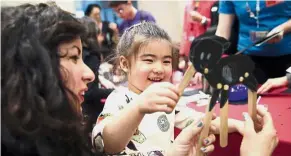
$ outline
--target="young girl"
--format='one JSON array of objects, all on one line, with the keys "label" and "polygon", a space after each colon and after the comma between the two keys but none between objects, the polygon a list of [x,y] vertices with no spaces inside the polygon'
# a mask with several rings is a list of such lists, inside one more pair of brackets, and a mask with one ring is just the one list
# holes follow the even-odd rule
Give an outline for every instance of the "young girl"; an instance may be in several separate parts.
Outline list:
[{"label": "young girl", "polygon": [[[101,114],[98,118],[97,123],[93,130],[93,146],[98,150],[102,150],[108,154],[121,154],[160,155],[164,155],[169,148],[174,138],[174,126],[182,129],[194,121],[198,122],[204,113],[197,112],[186,108],[178,110],[174,108],[179,98],[177,87],[170,83],[172,72],[172,62],[173,50],[170,38],[166,32],[153,23],[140,23],[127,29],[121,38],[117,46],[117,51],[121,69],[127,74],[128,82],[128,88],[120,88],[112,92],[107,99],[103,110]],[[203,148],[204,152],[208,152],[212,149]],[[198,126],[203,124],[197,123]],[[141,93],[139,96],[137,93]]]}]

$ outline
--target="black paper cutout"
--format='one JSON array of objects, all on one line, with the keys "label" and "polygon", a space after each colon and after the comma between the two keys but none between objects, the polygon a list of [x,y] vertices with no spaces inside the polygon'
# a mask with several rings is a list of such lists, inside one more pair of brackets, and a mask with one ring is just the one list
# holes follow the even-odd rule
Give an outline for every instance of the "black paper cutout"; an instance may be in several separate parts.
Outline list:
[{"label": "black paper cutout", "polygon": [[251,91],[256,91],[257,87],[257,82],[252,73],[255,67],[254,63],[248,56],[244,55],[233,55],[223,58],[222,57],[223,52],[226,51],[230,44],[227,40],[221,37],[217,36],[206,37],[198,38],[193,41],[191,45],[190,52],[190,60],[196,70],[204,75],[208,82],[214,89],[212,97],[210,101],[209,112],[213,109],[220,94],[220,107],[222,108],[225,104],[228,99],[229,88],[237,84],[243,84],[247,86]]}]

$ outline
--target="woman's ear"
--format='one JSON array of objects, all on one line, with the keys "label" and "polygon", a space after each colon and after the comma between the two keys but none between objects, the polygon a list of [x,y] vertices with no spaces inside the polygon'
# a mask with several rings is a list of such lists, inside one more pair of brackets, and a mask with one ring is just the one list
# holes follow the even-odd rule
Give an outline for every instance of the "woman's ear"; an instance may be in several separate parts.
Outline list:
[{"label": "woman's ear", "polygon": [[127,73],[129,69],[129,63],[127,59],[123,56],[122,56],[118,59],[120,59],[119,62],[120,62],[120,66],[123,71]]}]

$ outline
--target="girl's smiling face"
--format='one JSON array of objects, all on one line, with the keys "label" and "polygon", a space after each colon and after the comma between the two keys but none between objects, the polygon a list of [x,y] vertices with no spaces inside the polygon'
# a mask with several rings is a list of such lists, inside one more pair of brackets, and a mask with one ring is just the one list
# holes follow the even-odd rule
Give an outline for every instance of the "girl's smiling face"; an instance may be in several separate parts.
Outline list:
[{"label": "girl's smiling face", "polygon": [[[132,56],[130,60],[130,69],[122,65],[126,59],[121,59],[121,66],[123,70],[127,71],[129,89],[135,91],[135,90],[142,91],[146,89],[150,84],[157,82],[170,82],[172,74],[172,48],[167,40],[157,40],[159,39],[151,41],[147,44],[140,48],[140,50],[136,56]],[[128,63],[127,64],[129,67]]]}]

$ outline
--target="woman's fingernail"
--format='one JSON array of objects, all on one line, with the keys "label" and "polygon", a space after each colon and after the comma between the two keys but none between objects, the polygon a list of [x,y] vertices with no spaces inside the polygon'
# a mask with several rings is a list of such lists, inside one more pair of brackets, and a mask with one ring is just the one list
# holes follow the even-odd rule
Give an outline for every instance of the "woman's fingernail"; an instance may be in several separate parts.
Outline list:
[{"label": "woman's fingernail", "polygon": [[244,120],[250,119],[249,118],[249,117],[248,113],[244,112],[241,114],[243,114]]},{"label": "woman's fingernail", "polygon": [[204,140],[205,145],[208,145],[209,144],[209,140],[207,139]]},{"label": "woman's fingernail", "polygon": [[200,149],[203,153],[204,151],[205,153],[206,149],[205,147],[201,147]]},{"label": "woman's fingernail", "polygon": [[203,126],[203,122],[201,121],[199,121],[197,125],[197,127],[202,127]]}]

